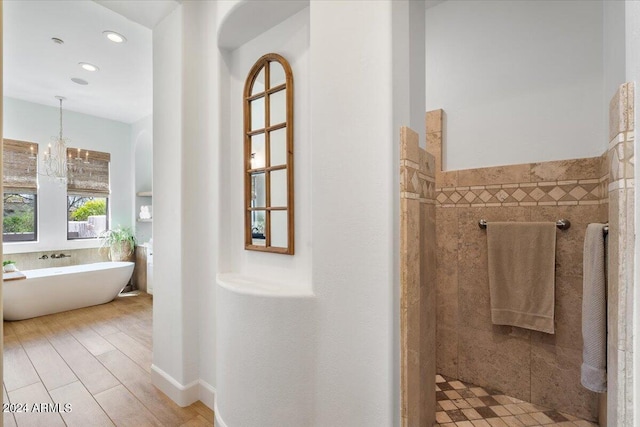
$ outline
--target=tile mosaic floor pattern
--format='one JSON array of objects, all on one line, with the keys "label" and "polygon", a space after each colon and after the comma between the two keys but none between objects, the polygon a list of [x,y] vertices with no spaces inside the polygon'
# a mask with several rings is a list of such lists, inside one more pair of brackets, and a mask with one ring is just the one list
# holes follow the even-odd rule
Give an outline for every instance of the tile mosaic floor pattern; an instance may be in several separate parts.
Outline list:
[{"label": "tile mosaic floor pattern", "polygon": [[522,426],[567,427],[598,427],[593,423],[579,419],[573,416],[526,402],[487,388],[483,388],[448,377],[436,375],[436,426],[443,427],[518,427]]}]

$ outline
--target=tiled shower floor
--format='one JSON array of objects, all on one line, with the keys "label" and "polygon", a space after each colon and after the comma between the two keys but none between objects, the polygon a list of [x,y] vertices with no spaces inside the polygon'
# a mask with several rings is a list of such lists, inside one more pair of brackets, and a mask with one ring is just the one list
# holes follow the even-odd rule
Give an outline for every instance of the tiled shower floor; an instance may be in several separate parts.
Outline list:
[{"label": "tiled shower floor", "polygon": [[476,386],[437,374],[436,379],[436,426],[447,427],[513,427],[528,426],[597,427],[596,424],[553,410],[519,400],[489,389]]}]

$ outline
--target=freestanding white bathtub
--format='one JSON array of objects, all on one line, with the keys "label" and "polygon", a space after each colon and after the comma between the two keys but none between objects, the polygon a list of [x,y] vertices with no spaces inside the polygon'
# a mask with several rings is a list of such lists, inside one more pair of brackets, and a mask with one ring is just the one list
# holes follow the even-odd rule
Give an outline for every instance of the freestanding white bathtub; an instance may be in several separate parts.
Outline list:
[{"label": "freestanding white bathtub", "polygon": [[127,284],[133,272],[134,262],[101,262],[96,263],[72,266],[58,267],[23,271],[27,278],[22,280],[7,281],[3,283],[3,296],[4,320],[20,320],[79,308],[106,303],[114,299]]}]

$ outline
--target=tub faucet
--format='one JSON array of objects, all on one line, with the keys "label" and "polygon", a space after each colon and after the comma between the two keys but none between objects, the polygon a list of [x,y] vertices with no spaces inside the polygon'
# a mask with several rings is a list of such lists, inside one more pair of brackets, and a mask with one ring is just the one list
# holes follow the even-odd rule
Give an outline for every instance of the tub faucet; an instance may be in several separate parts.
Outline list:
[{"label": "tub faucet", "polygon": [[50,258],[48,256],[48,255],[45,254],[40,257],[38,259],[42,260]]},{"label": "tub faucet", "polygon": [[57,255],[56,254],[52,254],[51,257],[53,259],[57,259],[62,258],[71,257],[71,255],[68,255],[61,253]]}]

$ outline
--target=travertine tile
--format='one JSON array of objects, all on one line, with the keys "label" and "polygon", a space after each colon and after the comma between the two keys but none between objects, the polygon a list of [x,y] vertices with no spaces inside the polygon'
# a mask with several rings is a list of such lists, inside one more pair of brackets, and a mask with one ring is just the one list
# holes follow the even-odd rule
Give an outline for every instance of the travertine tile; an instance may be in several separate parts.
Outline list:
[{"label": "travertine tile", "polygon": [[426,133],[442,132],[443,128],[442,124],[444,112],[441,108],[436,110],[428,111],[425,116],[426,128]]},{"label": "travertine tile", "polygon": [[436,172],[436,188],[443,188],[456,187],[458,184],[458,171],[444,171],[440,172]]},{"label": "travertine tile", "polygon": [[539,342],[551,345],[557,345],[578,350],[582,350],[582,293],[583,281],[581,276],[562,276],[556,278],[555,315],[555,334],[550,334],[534,331],[531,332],[531,338],[532,342]]},{"label": "travertine tile", "polygon": [[438,326],[436,333],[436,365],[437,371],[449,376],[458,377],[458,331],[457,326],[455,327]]},{"label": "travertine tile", "polygon": [[437,229],[436,233],[437,243],[436,259],[437,269],[437,294],[436,299],[437,321],[439,326],[452,326],[457,325],[458,321],[458,238],[451,238],[458,235],[458,209],[448,209],[436,208],[436,217]]},{"label": "travertine tile", "polygon": [[97,248],[89,248],[85,249],[76,249],[64,250],[64,253],[71,255],[71,257],[62,259],[54,259],[50,258],[44,259],[38,259],[44,255],[50,256],[52,251],[45,251],[21,253],[5,253],[5,259],[10,259],[16,262],[19,269],[23,271],[27,270],[83,264],[108,261],[108,252],[102,251]]},{"label": "travertine tile", "polygon": [[525,426],[514,416],[509,416],[507,417],[503,417],[503,421],[510,427],[520,427]]},{"label": "travertine tile", "polygon": [[442,132],[434,132],[432,133],[426,133],[426,151],[434,156],[435,167],[434,172],[442,172]]},{"label": "travertine tile", "polygon": [[635,82],[629,82],[626,84],[627,88],[627,130],[632,132],[635,128]]},{"label": "travertine tile", "polygon": [[432,153],[428,152],[421,148],[419,150],[419,168],[420,172],[426,175],[427,177],[435,179],[436,167],[436,162],[435,157]]},{"label": "travertine tile", "polygon": [[417,133],[407,127],[402,127],[400,133],[401,131],[400,144],[401,147],[400,152],[400,160],[410,160],[416,163],[420,162],[419,161],[419,137]]},{"label": "travertine tile", "polygon": [[517,338],[503,335],[497,335],[489,332],[463,327],[460,335],[459,368],[460,378],[464,381],[480,384],[489,384],[493,387],[504,391],[510,395],[524,399],[530,399],[530,355],[528,339]]},{"label": "travertine tile", "polygon": [[628,119],[627,106],[627,83],[620,85],[610,102],[609,107],[609,140],[611,140],[618,134],[625,131],[627,128]]},{"label": "travertine tile", "polygon": [[420,207],[421,238],[420,285],[420,370],[419,374],[420,384],[420,423],[429,425],[433,424],[433,414],[435,410],[435,386],[436,364],[433,351],[436,347],[436,218],[436,206],[422,203]]},{"label": "travertine tile", "polygon": [[424,379],[435,378],[435,361],[432,355],[433,349],[436,345],[436,312],[435,308],[436,290],[436,260],[435,205],[424,202],[429,200],[433,201],[435,196],[435,184],[433,180],[435,165],[434,157],[418,147],[418,135],[407,127],[401,130],[401,199],[400,203],[401,265],[401,385],[402,392],[401,411],[403,423],[410,426],[431,424],[434,420],[435,406],[435,383]]},{"label": "travertine tile", "polygon": [[519,165],[512,165],[491,167],[475,169],[463,170],[458,171],[458,185],[461,186],[487,185],[496,184],[522,183],[531,182],[531,164],[521,164]]},{"label": "travertine tile", "polygon": [[598,178],[602,176],[601,171],[601,157],[594,157],[590,158],[586,158],[545,162],[533,163],[531,166],[531,182],[548,181],[559,181]]},{"label": "travertine tile", "polygon": [[609,172],[609,168],[607,160],[608,160],[608,151],[607,149],[600,157],[600,172],[598,175],[599,178],[603,177],[608,176]]},{"label": "travertine tile", "polygon": [[633,179],[634,177],[635,164],[634,147],[634,141],[626,141],[624,144],[624,177],[628,179]]},{"label": "travertine tile", "polygon": [[584,238],[586,227],[589,223],[607,221],[602,216],[602,211],[598,205],[580,206],[536,207],[531,208],[531,221],[555,221],[562,218],[567,219],[572,223],[571,227],[567,230],[558,230],[556,234],[556,276],[582,276],[582,272],[583,268],[582,263]]},{"label": "travertine tile", "polygon": [[582,351],[543,344],[533,343],[531,347],[531,403],[557,408],[560,411],[567,412],[588,420],[595,420],[597,415],[597,396],[583,387],[580,382],[580,368],[582,361]]}]

